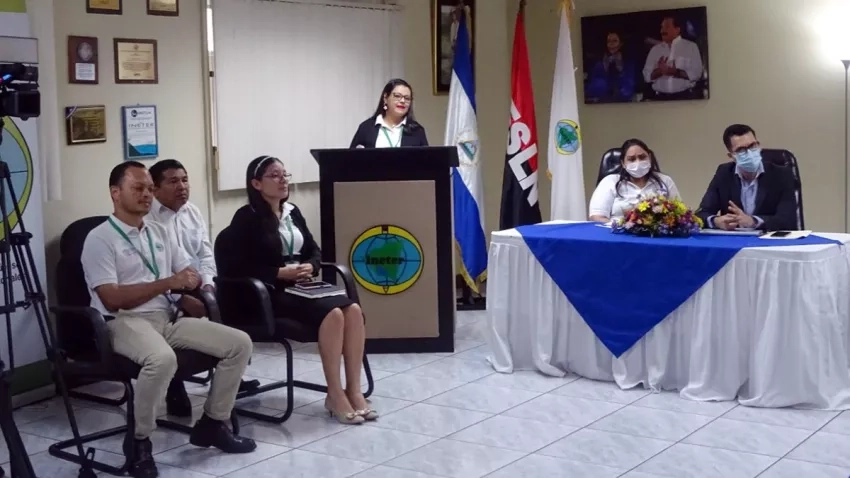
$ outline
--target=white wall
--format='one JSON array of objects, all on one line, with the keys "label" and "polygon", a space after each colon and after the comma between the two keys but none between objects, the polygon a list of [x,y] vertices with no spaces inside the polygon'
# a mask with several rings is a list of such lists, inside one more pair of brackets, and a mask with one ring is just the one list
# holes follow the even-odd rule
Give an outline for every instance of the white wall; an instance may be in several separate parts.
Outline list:
[{"label": "white wall", "polygon": [[[64,123],[60,125],[61,137],[62,200],[47,202],[44,209],[46,242],[48,246],[48,285],[52,284],[57,256],[57,240],[68,224],[82,217],[105,214],[112,211],[108,188],[108,172],[123,159],[120,108],[125,105],[142,104],[156,104],[158,109],[160,158],[177,158],[189,169],[192,179],[192,199],[204,211],[208,211],[206,170],[204,101],[202,65],[203,51],[202,39],[201,0],[180,0],[180,17],[147,16],[143,0],[124,0],[123,15],[95,15],[86,13],[84,1],[54,0],[59,107],[100,104],[106,105],[107,123],[107,142],[88,145],[65,146]],[[158,40],[159,85],[118,85],[114,83],[113,42],[114,37],[152,39]],[[67,82],[67,35],[96,36],[99,40],[99,65],[100,83],[96,85],[72,85]]]}]

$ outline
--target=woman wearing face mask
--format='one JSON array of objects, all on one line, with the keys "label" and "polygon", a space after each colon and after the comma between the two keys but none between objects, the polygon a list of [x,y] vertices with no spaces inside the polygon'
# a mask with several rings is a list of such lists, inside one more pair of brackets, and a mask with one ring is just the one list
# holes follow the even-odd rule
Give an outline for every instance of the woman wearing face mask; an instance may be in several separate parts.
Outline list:
[{"label": "woman wearing face mask", "polygon": [[672,198],[680,198],[679,193],[672,178],[661,173],[654,154],[643,141],[636,139],[629,139],[621,146],[621,166],[619,172],[607,176],[600,181],[591,198],[589,206],[589,220],[606,223],[613,219],[621,218],[627,212],[635,207],[642,197],[654,195],[662,195]]}]

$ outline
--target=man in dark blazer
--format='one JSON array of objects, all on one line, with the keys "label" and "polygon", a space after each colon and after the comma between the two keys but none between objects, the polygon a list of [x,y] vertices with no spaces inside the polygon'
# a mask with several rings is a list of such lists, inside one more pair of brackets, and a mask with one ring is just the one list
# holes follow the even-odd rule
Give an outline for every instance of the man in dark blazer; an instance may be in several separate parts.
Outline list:
[{"label": "man in dark blazer", "polygon": [[734,160],[719,166],[701,201],[697,214],[705,222],[705,227],[727,230],[733,230],[737,228],[749,228],[763,230],[798,230],[794,179],[792,171],[772,164],[762,162],[761,148],[753,129],[746,125],[737,124],[727,127],[722,136],[728,156]]}]

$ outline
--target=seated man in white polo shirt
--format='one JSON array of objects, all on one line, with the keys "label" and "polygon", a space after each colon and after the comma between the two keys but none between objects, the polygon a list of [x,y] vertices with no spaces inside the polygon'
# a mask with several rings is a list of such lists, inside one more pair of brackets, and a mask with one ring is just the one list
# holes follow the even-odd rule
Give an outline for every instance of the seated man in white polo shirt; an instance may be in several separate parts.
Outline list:
[{"label": "seated man in white polo shirt", "polygon": [[176,317],[180,300],[170,295],[170,290],[198,288],[201,276],[191,267],[191,261],[163,225],[144,221],[153,200],[151,176],[141,163],[130,161],[119,164],[112,170],[109,180],[114,212],[107,221],[92,230],[84,241],[82,264],[87,284],[93,292],[91,305],[106,317],[114,351],[142,365],[135,387],[135,436],[125,438],[124,453],[130,460],[131,476],[149,478],[158,476],[149,436],[155,428],[155,411],[177,369],[174,348],[187,348],[220,358],[203,415],[193,427],[189,443],[203,447],[213,446],[229,453],[248,453],[257,447],[252,440],[233,435],[227,424],[241,379],[252,353],[252,342],[246,333],[210,321]]},{"label": "seated man in white polo shirt", "polygon": [[[202,288],[214,293],[215,286],[213,280],[217,273],[215,261],[207,226],[200,209],[189,201],[190,195],[189,177],[184,166],[175,159],[165,159],[154,164],[149,170],[154,186],[154,198],[150,211],[144,220],[158,222],[166,227],[169,233],[174,235],[179,246],[186,252],[194,269],[200,273]],[[173,416],[186,417],[191,416],[192,406],[182,380],[176,378],[171,381],[166,394],[167,413]],[[206,312],[203,304],[196,298],[186,296],[181,306],[187,316],[196,317],[203,317]],[[258,380],[241,381],[239,391],[256,389],[260,384]]]}]

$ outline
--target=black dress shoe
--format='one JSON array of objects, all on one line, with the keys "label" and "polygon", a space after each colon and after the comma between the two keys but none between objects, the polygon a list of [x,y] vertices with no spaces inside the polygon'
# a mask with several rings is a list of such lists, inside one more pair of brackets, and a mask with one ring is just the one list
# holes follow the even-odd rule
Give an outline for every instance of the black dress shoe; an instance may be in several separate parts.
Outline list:
[{"label": "black dress shoe", "polygon": [[226,453],[248,453],[256,450],[256,443],[251,439],[234,435],[226,422],[213,419],[204,414],[193,427],[190,436],[190,443],[193,445],[206,448],[212,446]]},{"label": "black dress shoe", "polygon": [[191,417],[192,411],[192,405],[185,388],[184,382],[180,379],[174,378],[170,383],[166,395],[166,410],[168,415],[176,417]]},{"label": "black dress shoe", "polygon": [[123,450],[125,455],[128,459],[129,465],[129,475],[135,478],[155,478],[159,476],[155,463],[152,456],[152,444],[149,438],[138,440],[127,434],[124,441]]},{"label": "black dress shoe", "polygon": [[241,392],[250,391],[259,388],[260,384],[259,380],[254,379],[249,381],[243,380],[241,382],[238,391]]}]

